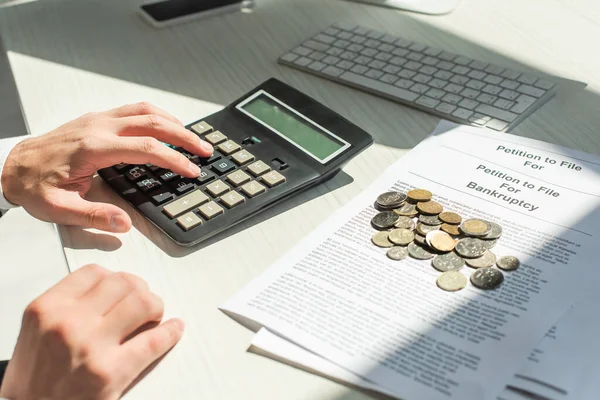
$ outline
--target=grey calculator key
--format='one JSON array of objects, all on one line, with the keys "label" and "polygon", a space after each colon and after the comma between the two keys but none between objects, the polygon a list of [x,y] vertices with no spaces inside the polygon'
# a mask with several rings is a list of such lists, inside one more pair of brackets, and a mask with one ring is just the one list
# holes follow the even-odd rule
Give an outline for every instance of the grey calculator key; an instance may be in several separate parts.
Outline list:
[{"label": "grey calculator key", "polygon": [[499,119],[510,122],[514,121],[518,116],[518,115],[512,112],[508,111],[495,107],[485,104],[481,104],[474,110],[485,115],[491,116],[491,117]]},{"label": "grey calculator key", "polygon": [[349,46],[348,46],[347,50],[350,51],[354,52],[359,53],[363,50],[365,49],[365,47],[361,45],[357,44],[353,44]]},{"label": "grey calculator key", "polygon": [[323,43],[317,42],[313,40],[309,40],[305,42],[304,41],[303,46],[314,50],[323,52],[327,50],[329,46]]},{"label": "grey calculator key", "polygon": [[495,75],[488,75],[484,78],[484,82],[491,84],[496,85],[503,81],[503,78],[499,76]]},{"label": "grey calculator key", "polygon": [[537,78],[526,74],[522,74],[517,80],[523,84],[532,85],[537,81]]},{"label": "grey calculator key", "polygon": [[381,69],[385,67],[386,65],[387,64],[383,62],[378,60],[373,60],[372,62],[367,65],[370,67],[376,69]]},{"label": "grey calculator key", "polygon": [[369,78],[377,79],[383,75],[383,72],[380,71],[375,69],[371,69],[365,73],[365,76]]},{"label": "grey calculator key", "polygon": [[453,61],[454,63],[465,66],[469,65],[473,60],[467,57],[463,56],[457,56]]},{"label": "grey calculator key", "polygon": [[429,65],[426,65],[421,68],[420,68],[419,72],[428,75],[432,75],[439,70],[436,68]]},{"label": "grey calculator key", "polygon": [[449,80],[453,75],[454,74],[450,72],[445,70],[438,70],[434,75],[434,77],[445,80]]},{"label": "grey calculator key", "polygon": [[450,70],[455,67],[455,64],[448,61],[440,61],[436,66],[440,69],[446,70]]},{"label": "grey calculator key", "polygon": [[398,73],[398,77],[399,76],[403,78],[409,79],[416,75],[416,72],[409,70],[404,69]]},{"label": "grey calculator key", "polygon": [[309,65],[308,68],[315,71],[319,71],[325,67],[327,65],[319,61],[315,61]]},{"label": "grey calculator key", "polygon": [[425,83],[429,82],[432,78],[430,76],[422,74],[417,74],[411,79],[414,81],[420,83]]},{"label": "grey calculator key", "polygon": [[543,96],[543,95],[547,92],[543,90],[529,85],[523,84],[517,88],[518,93],[519,92],[530,96],[539,97]]},{"label": "grey calculator key", "polygon": [[465,89],[463,86],[452,83],[450,83],[443,89],[447,92],[457,94],[461,92]]},{"label": "grey calculator key", "polygon": [[297,54],[292,53],[288,53],[280,57],[281,60],[288,62],[292,62],[299,57]]},{"label": "grey calculator key", "polygon": [[397,76],[389,74],[385,74],[378,79],[381,81],[390,84],[392,84],[398,80],[399,79]]},{"label": "grey calculator key", "polygon": [[445,102],[456,105],[457,104],[462,100],[462,97],[455,94],[447,94],[441,99]]},{"label": "grey calculator key", "polygon": [[345,71],[335,66],[326,66],[328,67],[324,68],[321,72],[328,75],[335,77],[339,76],[340,75]]},{"label": "grey calculator key", "polygon": [[211,201],[201,206],[200,206],[198,210],[203,217],[208,220],[209,220],[223,213],[224,209],[216,203],[213,201]]},{"label": "grey calculator key", "polygon": [[432,88],[434,89],[430,89],[426,94],[428,96],[435,99],[439,99],[443,97],[446,93],[443,91],[438,89]]},{"label": "grey calculator key", "polygon": [[468,82],[467,81],[466,87],[476,90],[480,90],[487,84],[479,80],[473,79]]},{"label": "grey calculator key", "polygon": [[232,155],[232,158],[234,162],[238,165],[243,165],[249,162],[254,160],[255,156],[246,150],[244,149],[242,150],[237,152]]},{"label": "grey calculator key", "polygon": [[454,116],[458,118],[466,120],[467,119],[473,114],[473,112],[469,110],[467,110],[463,108],[458,108],[451,114]]},{"label": "grey calculator key", "polygon": [[486,125],[487,128],[489,128],[500,131],[504,130],[508,125],[509,124],[505,122],[500,120],[495,119],[491,119]]},{"label": "grey calculator key", "polygon": [[360,44],[364,42],[366,39],[366,37],[358,35],[355,35],[349,39],[352,42],[356,44]]},{"label": "grey calculator key", "polygon": [[357,74],[363,75],[365,72],[369,70],[369,68],[363,65],[356,65],[350,70],[353,72]]},{"label": "grey calculator key", "polygon": [[360,64],[366,65],[373,61],[373,59],[369,57],[364,56],[360,55],[362,56],[359,56],[353,60],[355,63]]},{"label": "grey calculator key", "polygon": [[412,41],[402,38],[398,38],[394,43],[396,46],[403,47],[405,48],[410,46],[412,43]]},{"label": "grey calculator key", "polygon": [[450,82],[460,85],[465,85],[469,80],[469,78],[459,75],[455,75],[450,78]]},{"label": "grey calculator key", "polygon": [[474,60],[468,65],[472,68],[480,70],[484,70],[488,65],[489,64],[482,61],[476,60]]},{"label": "grey calculator key", "polygon": [[428,83],[429,86],[440,89],[444,87],[448,84],[448,82],[444,80],[442,80],[435,78]]},{"label": "grey calculator key", "polygon": [[232,208],[246,201],[245,200],[245,199],[242,195],[235,191],[231,191],[227,193],[223,195],[222,195],[220,200],[223,204],[229,208]]},{"label": "grey calculator key", "polygon": [[510,80],[514,80],[518,78],[521,74],[522,73],[512,70],[506,69],[499,75],[505,78]]},{"label": "grey calculator key", "polygon": [[322,62],[327,64],[330,65],[334,65],[338,63],[341,59],[335,56],[329,55],[322,60]]},{"label": "grey calculator key", "polygon": [[406,57],[407,59],[415,61],[419,61],[424,57],[422,54],[413,52],[410,52]]},{"label": "grey calculator key", "polygon": [[423,51],[423,53],[429,56],[436,56],[441,53],[442,50],[436,48],[430,47],[429,47]]},{"label": "grey calculator key", "polygon": [[227,140],[227,138],[224,134],[217,130],[205,136],[205,140],[211,144],[212,145],[216,145],[223,142]]},{"label": "grey calculator key", "polygon": [[457,55],[450,52],[444,51],[437,56],[437,57],[443,60],[448,61],[452,61]]},{"label": "grey calculator key", "polygon": [[229,155],[240,149],[240,145],[235,142],[231,140],[227,140],[227,141],[220,144],[217,147],[219,151],[226,155]]},{"label": "grey calculator key", "polygon": [[472,110],[480,104],[479,102],[474,100],[468,99],[464,99],[460,101],[458,105],[463,108],[465,109]]},{"label": "grey calculator key", "polygon": [[354,36],[353,33],[345,31],[344,31],[337,34],[337,37],[343,40],[347,40]]},{"label": "grey calculator key", "polygon": [[170,203],[163,207],[163,210],[169,217],[174,218],[193,208],[198,206],[210,200],[202,191],[196,190]]},{"label": "grey calculator key", "polygon": [[380,52],[374,57],[378,60],[385,61],[387,61],[392,58],[392,55],[389,53]]},{"label": "grey calculator key", "polygon": [[352,60],[357,57],[357,54],[353,52],[347,51],[339,55],[339,57],[348,60]]},{"label": "grey calculator key", "polygon": [[346,70],[351,69],[355,64],[355,63],[345,60],[343,60],[338,63],[335,65],[339,68]]},{"label": "grey calculator key", "polygon": [[490,119],[491,118],[482,114],[476,113],[469,117],[469,121],[477,125],[485,125]]},{"label": "grey calculator key", "polygon": [[176,219],[177,223],[183,230],[188,231],[193,228],[202,224],[202,220],[195,214],[193,212],[189,212]]},{"label": "grey calculator key", "polygon": [[471,69],[462,65],[455,65],[457,66],[453,67],[451,71],[454,73],[462,75],[466,75]]},{"label": "grey calculator key", "polygon": [[512,90],[503,90],[503,91],[499,93],[499,96],[506,99],[511,100],[515,100],[520,95],[519,93]]},{"label": "grey calculator key", "polygon": [[261,175],[262,174],[271,170],[270,166],[263,162],[263,161],[259,160],[251,164],[247,168],[250,173],[256,177]]},{"label": "grey calculator key", "polygon": [[404,57],[408,54],[411,53],[407,50],[402,48],[395,48],[392,52],[392,54],[397,56]]},{"label": "grey calculator key", "polygon": [[388,61],[392,64],[394,65],[401,66],[408,61],[404,58],[400,57],[394,57]]},{"label": "grey calculator key", "polygon": [[504,70],[504,68],[494,65],[489,65],[483,70],[486,72],[494,75],[498,75],[502,73]]},{"label": "grey calculator key", "polygon": [[359,53],[364,56],[371,57],[375,56],[379,52],[375,49],[369,48],[365,48]]},{"label": "grey calculator key", "polygon": [[213,197],[217,197],[226,192],[230,190],[230,186],[223,182],[224,181],[217,180],[206,187],[207,192],[213,196]]},{"label": "grey calculator key", "polygon": [[330,55],[337,56],[342,53],[343,53],[343,50],[337,47],[331,47],[325,52]]},{"label": "grey calculator key", "polygon": [[312,50],[308,48],[301,46],[299,46],[292,50],[292,52],[297,54],[301,56],[306,56],[312,52]]},{"label": "grey calculator key", "polygon": [[420,97],[416,94],[395,86],[390,85],[359,75],[355,74],[351,72],[345,72],[340,78],[356,84],[368,87],[372,89],[386,94],[395,97],[408,101],[413,101]]},{"label": "grey calculator key", "polygon": [[421,62],[427,65],[432,66],[437,64],[439,60],[437,58],[429,56],[427,56],[421,60]]},{"label": "grey calculator key", "polygon": [[438,111],[446,114],[450,114],[457,108],[455,105],[443,102],[434,108]]},{"label": "grey calculator key", "polygon": [[414,86],[414,82],[407,79],[402,78],[395,82],[396,87],[397,86],[406,89],[410,88],[413,84]]},{"label": "grey calculator key", "polygon": [[489,84],[482,89],[483,92],[490,94],[495,95],[499,94],[502,90],[502,88],[501,87]]},{"label": "grey calculator key", "polygon": [[374,49],[378,48],[382,43],[381,41],[373,39],[369,39],[363,43],[364,45]]},{"label": "grey calculator key", "polygon": [[498,99],[493,105],[496,107],[506,110],[508,110],[513,107],[515,103],[512,101],[511,101],[504,99]]},{"label": "grey calculator key", "polygon": [[320,33],[313,37],[313,39],[323,43],[330,44],[331,44],[337,40],[335,37],[322,33]]},{"label": "grey calculator key", "polygon": [[341,40],[337,40],[333,45],[340,48],[344,49],[350,45],[351,45],[351,42],[345,41],[347,40],[339,39]]},{"label": "grey calculator key", "polygon": [[384,69],[383,67],[383,71],[390,74],[397,74],[401,69],[400,67],[390,64],[388,64]]},{"label": "grey calculator key", "polygon": [[406,68],[411,69],[416,71],[419,69],[423,66],[423,64],[413,61],[409,61],[403,66]]},{"label": "grey calculator key", "polygon": [[327,54],[322,52],[314,51],[308,57],[314,60],[319,61],[320,61],[327,56]]},{"label": "grey calculator key", "polygon": [[542,89],[546,90],[550,90],[551,88],[555,86],[555,83],[553,82],[541,79],[540,79],[533,85],[535,86]]},{"label": "grey calculator key", "polygon": [[514,90],[515,89],[520,85],[518,82],[508,79],[504,79],[500,84],[500,86],[506,89]]},{"label": "grey calculator key", "polygon": [[309,58],[305,57],[301,57],[292,62],[296,65],[301,66],[306,66],[313,62],[313,60]]},{"label": "grey calculator key", "polygon": [[497,99],[497,97],[486,93],[481,93],[477,98],[478,101],[487,104],[493,104]]},{"label": "grey calculator key", "polygon": [[226,179],[232,184],[237,187],[252,179],[249,175],[245,172],[243,170],[239,169],[229,174]]},{"label": "grey calculator key", "polygon": [[196,134],[200,135],[213,131],[213,127],[211,125],[204,121],[200,121],[192,126],[191,128]]},{"label": "grey calculator key", "polygon": [[440,101],[426,96],[422,96],[417,99],[415,103],[423,106],[429,108],[433,108],[440,103]]},{"label": "grey calculator key", "polygon": [[266,187],[260,183],[255,181],[252,181],[245,184],[241,187],[242,192],[251,198],[256,196],[266,191]]},{"label": "grey calculator key", "polygon": [[429,90],[430,88],[426,85],[417,83],[410,88],[410,90],[416,93],[423,94]]},{"label": "grey calculator key", "polygon": [[480,92],[469,88],[465,88],[460,94],[464,97],[468,98],[473,99],[477,98],[479,96]]},{"label": "grey calculator key", "polygon": [[391,52],[394,48],[395,47],[390,44],[384,43],[379,46],[378,45],[378,50],[386,52]]},{"label": "grey calculator key", "polygon": [[484,78],[487,74],[486,73],[479,70],[473,69],[467,75],[468,77],[473,79],[480,80]]},{"label": "grey calculator key", "polygon": [[286,181],[286,179],[283,175],[276,171],[270,171],[270,172],[262,176],[262,180],[270,187],[273,187],[278,185]]}]

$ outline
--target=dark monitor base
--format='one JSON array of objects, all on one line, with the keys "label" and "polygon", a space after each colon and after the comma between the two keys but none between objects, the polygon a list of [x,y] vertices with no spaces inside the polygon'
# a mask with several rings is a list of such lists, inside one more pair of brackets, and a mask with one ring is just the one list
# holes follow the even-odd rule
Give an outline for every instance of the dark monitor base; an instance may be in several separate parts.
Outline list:
[{"label": "dark monitor base", "polygon": [[141,5],[141,12],[145,19],[154,26],[160,28],[213,16],[224,13],[238,11],[242,9],[243,0],[166,0],[148,4]]}]

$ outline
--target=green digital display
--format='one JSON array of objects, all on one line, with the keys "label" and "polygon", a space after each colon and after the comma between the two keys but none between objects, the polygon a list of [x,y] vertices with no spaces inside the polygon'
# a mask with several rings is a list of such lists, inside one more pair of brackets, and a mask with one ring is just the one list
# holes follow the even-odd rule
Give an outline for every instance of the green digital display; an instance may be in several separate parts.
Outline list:
[{"label": "green digital display", "polygon": [[323,162],[344,147],[346,143],[333,136],[304,118],[262,93],[240,107],[244,111],[255,118],[274,131],[290,141],[303,150]]}]

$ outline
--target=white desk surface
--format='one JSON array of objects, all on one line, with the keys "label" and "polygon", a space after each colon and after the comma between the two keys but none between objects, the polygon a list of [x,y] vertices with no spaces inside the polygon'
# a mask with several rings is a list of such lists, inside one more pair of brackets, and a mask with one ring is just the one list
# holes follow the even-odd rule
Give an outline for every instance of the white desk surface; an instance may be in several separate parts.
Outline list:
[{"label": "white desk surface", "polygon": [[[125,397],[133,399],[361,399],[367,396],[346,387],[247,352],[252,333],[219,312],[216,307],[265,269],[324,219],[363,189],[377,174],[425,137],[439,121],[436,117],[276,64],[276,57],[337,20],[347,20],[483,60],[531,72],[540,71],[589,84],[585,90],[574,84],[519,126],[514,133],[596,153],[600,151],[600,137],[594,128],[600,126],[600,57],[595,39],[600,37],[600,3],[594,0],[464,0],[456,11],[446,16],[425,16],[337,0],[259,0],[254,14],[238,13],[164,30],[153,30],[135,14],[140,1],[45,0],[0,10],[0,33],[7,48],[32,134],[41,134],[81,114],[141,100],[154,102],[186,122],[210,114],[273,75],[291,84],[355,122],[373,135],[376,143],[346,166],[342,175],[267,212],[251,228],[249,222],[231,236],[203,248],[179,249],[102,185],[95,185],[91,197],[117,203],[132,213],[135,228],[127,234],[112,236],[62,227],[64,253],[71,269],[92,262],[142,275],[165,301],[168,314],[182,317],[188,325],[184,339],[148,377]],[[0,220],[0,283],[31,280],[31,287],[24,287],[11,315],[19,315],[27,300],[67,271],[57,244],[48,250],[42,244],[57,243],[51,225],[34,221],[18,209]],[[2,329],[0,356],[9,357],[18,329],[18,319],[11,316]],[[39,271],[38,259],[44,260],[53,271],[35,278],[32,271]],[[5,246],[11,234],[13,246]],[[6,260],[22,264],[9,266]]]}]

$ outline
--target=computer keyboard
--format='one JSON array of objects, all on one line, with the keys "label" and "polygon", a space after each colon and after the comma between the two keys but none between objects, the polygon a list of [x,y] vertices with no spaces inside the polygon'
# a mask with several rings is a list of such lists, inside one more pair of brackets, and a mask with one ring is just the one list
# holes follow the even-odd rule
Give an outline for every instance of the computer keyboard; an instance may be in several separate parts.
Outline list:
[{"label": "computer keyboard", "polygon": [[439,49],[349,23],[338,23],[319,33],[279,58],[280,63],[378,95],[459,123],[489,128],[499,131],[509,131],[554,95],[557,85],[548,78],[531,75]]}]

